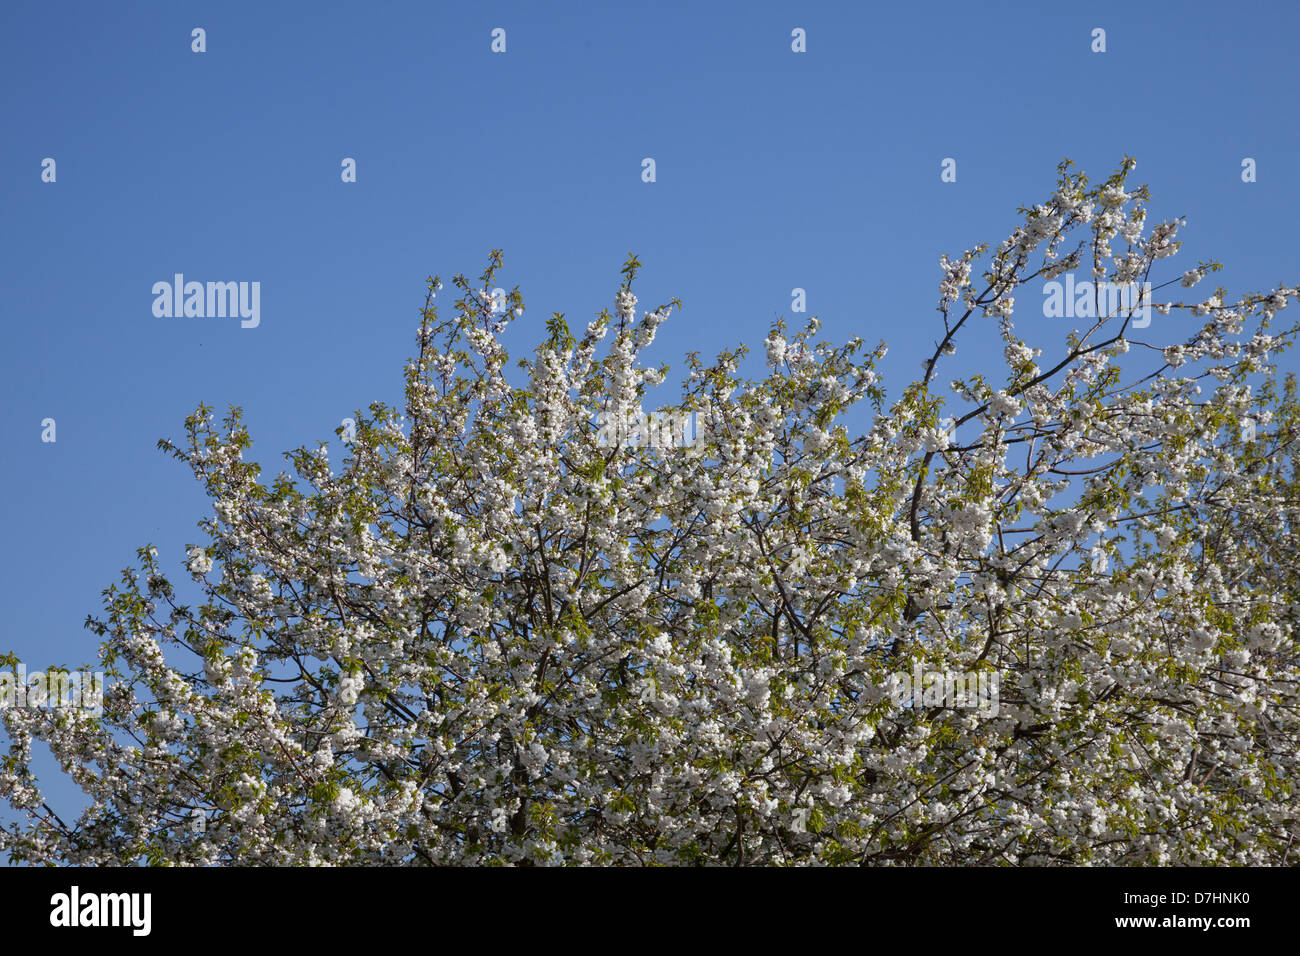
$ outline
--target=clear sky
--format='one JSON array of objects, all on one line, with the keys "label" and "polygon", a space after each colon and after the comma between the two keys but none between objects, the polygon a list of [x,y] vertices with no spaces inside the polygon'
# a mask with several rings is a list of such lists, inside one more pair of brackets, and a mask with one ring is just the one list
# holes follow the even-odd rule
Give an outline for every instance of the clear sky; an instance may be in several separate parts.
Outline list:
[{"label": "clear sky", "polygon": [[[183,438],[183,419],[198,403],[243,405],[265,478],[280,471],[284,449],[332,438],[341,419],[377,400],[398,404],[428,274],[480,273],[492,248],[505,250],[504,286],[519,285],[529,309],[510,335],[517,355],[542,338],[549,313],[564,311],[577,329],[612,300],[627,252],[645,263],[636,290],[647,308],[680,296],[685,308],[661,329],[654,356],[680,372],[686,349],[709,354],[743,341],[756,348],[800,287],[828,337],[889,341],[884,384],[896,396],[935,339],[939,256],[1007,236],[1019,207],[1046,199],[1063,156],[1101,180],[1129,153],[1153,191],[1152,220],[1187,215],[1186,246],[1170,271],[1218,257],[1227,268],[1197,289],[1226,284],[1231,295],[1297,281],[1300,173],[1294,49],[1300,11],[1296,2],[928,3],[363,3],[347,4],[7,2],[0,13],[0,301],[5,342],[0,354],[1,652],[14,651],[31,669],[93,662],[96,639],[81,626],[140,546],[152,542],[175,579],[210,507],[186,468],[154,448],[159,437]],[[152,286],[179,273],[189,280],[260,282],[260,322],[154,316]],[[1030,303],[1016,319],[1046,342],[1062,333]],[[963,354],[977,363],[1000,353],[996,342]],[[957,182],[940,182],[943,159],[957,160]],[[343,158],[356,160],[357,182],[341,182]],[[1257,182],[1242,183],[1243,158],[1257,161]],[[206,30],[206,53],[192,52],[192,29]],[[807,52],[791,51],[793,29],[805,29]],[[493,29],[505,29],[506,52],[491,52]],[[41,181],[44,158],[56,160],[56,182]],[[644,158],[656,160],[656,182],[641,181]],[[1106,29],[1106,52],[1091,52],[1096,27]],[[41,441],[45,418],[56,420],[56,442]],[[1156,318],[1152,337],[1182,338]]]}]

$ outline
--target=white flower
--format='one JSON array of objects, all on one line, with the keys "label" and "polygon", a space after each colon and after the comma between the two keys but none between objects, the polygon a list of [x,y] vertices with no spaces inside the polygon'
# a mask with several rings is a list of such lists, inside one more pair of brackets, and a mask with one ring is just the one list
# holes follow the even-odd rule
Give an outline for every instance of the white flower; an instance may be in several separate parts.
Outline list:
[{"label": "white flower", "polygon": [[193,547],[188,553],[190,559],[188,565],[190,572],[196,576],[202,576],[207,574],[212,568],[212,561],[201,547]]},{"label": "white flower", "polygon": [[631,320],[635,315],[635,311],[637,303],[637,297],[629,291],[624,290],[620,290],[616,297],[617,301],[617,311],[625,320]]},{"label": "white flower", "polygon": [[348,674],[341,677],[339,681],[338,696],[339,702],[345,706],[352,706],[357,702],[360,691],[364,688],[364,682],[360,675]]},{"label": "white flower", "polygon": [[785,339],[774,330],[765,341],[767,362],[773,368],[780,366],[785,361],[787,343]]}]

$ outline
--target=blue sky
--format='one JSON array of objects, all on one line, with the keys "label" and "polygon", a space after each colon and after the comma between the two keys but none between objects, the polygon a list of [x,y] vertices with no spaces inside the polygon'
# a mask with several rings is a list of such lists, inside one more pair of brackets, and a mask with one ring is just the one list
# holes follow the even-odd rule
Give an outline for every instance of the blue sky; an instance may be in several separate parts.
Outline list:
[{"label": "blue sky", "polygon": [[[401,366],[412,350],[426,274],[480,273],[492,248],[505,250],[504,286],[519,285],[529,310],[511,332],[517,355],[542,338],[545,317],[562,310],[577,328],[612,300],[626,253],[645,263],[636,289],[646,307],[680,296],[685,309],[662,327],[654,356],[681,371],[683,352],[760,344],[776,315],[790,316],[791,289],[802,287],[828,338],[890,342],[884,385],[897,396],[936,337],[938,256],[1006,237],[1020,206],[1047,198],[1062,156],[1101,180],[1129,153],[1140,160],[1133,181],[1152,184],[1154,218],[1189,217],[1177,271],[1219,257],[1230,295],[1296,281],[1300,180],[1294,51],[1300,7],[1291,3],[753,3],[559,3],[287,5],[255,3],[6,3],[0,33],[0,269],[5,346],[0,352],[0,490],[5,546],[0,549],[0,652],[14,650],[31,668],[92,662],[96,640],[81,625],[140,545],[152,542],[175,575],[210,506],[185,468],[154,448],[159,437],[182,438],[184,417],[199,403],[243,405],[265,475],[280,471],[282,450],[326,439],[355,408],[401,400]],[[261,282],[261,323],[153,316],[151,286],[180,272],[191,280]],[[1030,310],[1019,319],[1046,343],[1064,332]],[[342,158],[357,160],[357,183],[340,182]],[[939,181],[944,157],[957,159],[957,182]],[[1257,160],[1258,182],[1241,182],[1242,158]],[[1107,52],[1089,50],[1094,27],[1107,30]],[[807,30],[807,53],[791,52],[793,28]],[[207,52],[191,52],[192,28],[206,29]],[[506,53],[491,53],[491,30],[506,29]],[[641,182],[642,158],[656,159],[657,182]],[[967,353],[976,364],[999,353],[995,342]],[[41,442],[42,419],[56,419],[57,442]],[[44,157],[56,159],[57,182],[40,181]]]}]

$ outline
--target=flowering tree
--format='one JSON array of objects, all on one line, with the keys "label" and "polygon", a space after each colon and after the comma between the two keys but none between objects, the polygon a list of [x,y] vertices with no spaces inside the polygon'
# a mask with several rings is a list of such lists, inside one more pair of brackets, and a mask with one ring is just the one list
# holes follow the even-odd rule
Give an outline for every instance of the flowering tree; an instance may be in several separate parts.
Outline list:
[{"label": "flowering tree", "polygon": [[[771,327],[762,379],[742,378],[743,347],[706,364],[691,354],[679,401],[662,412],[698,423],[691,442],[611,441],[599,422],[634,420],[665,373],[640,359],[672,306],[637,315],[630,257],[616,303],[575,337],[559,314],[512,385],[500,331],[523,311],[520,293],[491,299],[499,252],[475,285],[457,275],[454,316],[440,317],[431,278],[401,413],[380,403],[358,417],[347,460],[334,470],[322,445],[287,455],[296,471],[263,483],[237,408],[219,422],[200,405],[181,446],[160,442],[203,482],[216,511],[187,562],[203,603],[183,605],[150,547],[106,596],[106,618],[90,620],[109,681],[104,711],[8,709],[0,794],[26,818],[0,833],[11,858],[36,862],[439,864],[475,863],[978,864],[1295,863],[1300,769],[1296,492],[1290,461],[1300,428],[1295,392],[1267,364],[1295,332],[1269,334],[1270,321],[1300,290],[1155,303],[1163,318],[1140,331],[1131,302],[1064,336],[1060,320],[1021,323],[1058,341],[1047,361],[1013,324],[1014,294],[1082,267],[1097,281],[1191,287],[1218,264],[1162,277],[1181,221],[1145,228],[1147,190],[1125,192],[1131,161],[1097,187],[1065,161],[1054,193],[1005,242],[941,260],[938,343],[921,376],[889,401],[875,371],[886,350],[820,342],[815,319],[798,332]],[[44,802],[28,758],[42,740],[91,801],[77,820],[62,820]],[[963,335],[1002,336],[1005,369],[943,384],[939,371]],[[898,690],[917,673],[970,674],[1000,689],[995,708]]]}]

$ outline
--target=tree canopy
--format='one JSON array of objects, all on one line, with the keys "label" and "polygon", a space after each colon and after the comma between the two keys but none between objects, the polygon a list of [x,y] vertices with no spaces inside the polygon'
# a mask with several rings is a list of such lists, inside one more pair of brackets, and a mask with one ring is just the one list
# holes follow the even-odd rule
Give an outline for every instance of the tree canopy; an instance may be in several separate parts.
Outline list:
[{"label": "tree canopy", "polygon": [[[524,313],[520,291],[493,299],[500,252],[475,283],[456,275],[454,306],[440,312],[441,281],[430,277],[402,409],[374,403],[349,432],[346,459],[335,468],[322,444],[288,454],[293,471],[264,481],[238,407],[219,419],[204,405],[187,419],[185,441],[159,444],[194,471],[215,508],[186,564],[202,602],[183,603],[152,547],[106,592],[104,617],[89,619],[108,679],[104,710],[7,708],[0,795],[24,817],[0,832],[12,860],[84,864],[1056,864],[1294,864],[1300,751],[1295,450],[1300,422],[1294,387],[1270,363],[1296,332],[1271,328],[1296,286],[1240,297],[1188,292],[1219,264],[1172,270],[1181,220],[1146,226],[1147,189],[1129,190],[1129,161],[1098,185],[1064,161],[1054,190],[1004,242],[942,257],[934,355],[892,398],[881,379],[885,347],[824,342],[816,322],[771,325],[759,378],[742,346],[706,362],[693,353],[676,402],[644,408],[667,374],[643,358],[677,301],[638,314],[636,258],[628,257],[613,308],[575,332],[556,314],[533,356],[510,366],[502,331]],[[1158,320],[1134,323],[1135,302],[1098,310],[1072,333],[1061,319],[1016,322],[1016,300],[1077,269],[1093,284],[1149,285]],[[33,743],[45,743],[90,802],[74,821],[49,808],[30,767]],[[965,340],[1001,337],[1003,368],[944,382],[944,362]],[[919,674],[966,675],[982,698],[904,693]]]}]

